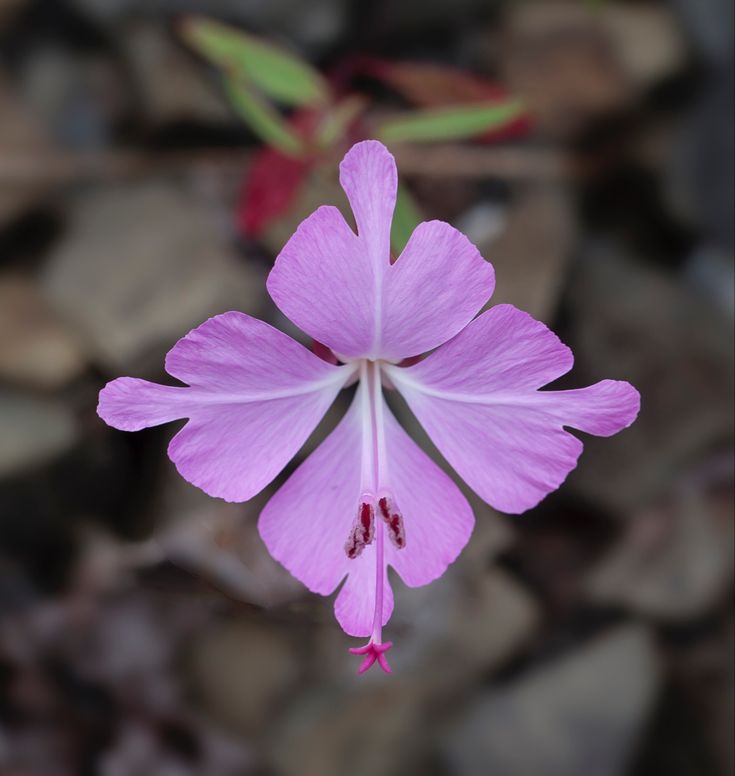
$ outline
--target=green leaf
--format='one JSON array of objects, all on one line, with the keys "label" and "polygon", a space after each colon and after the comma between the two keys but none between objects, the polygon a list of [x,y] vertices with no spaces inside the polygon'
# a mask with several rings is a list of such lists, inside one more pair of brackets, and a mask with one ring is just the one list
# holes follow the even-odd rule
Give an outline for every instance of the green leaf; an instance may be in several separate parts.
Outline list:
[{"label": "green leaf", "polygon": [[288,125],[278,111],[254,92],[248,84],[230,78],[225,80],[225,88],[231,102],[236,111],[258,137],[271,146],[287,155],[297,157],[302,156],[305,150],[304,142]]},{"label": "green leaf", "polygon": [[394,254],[398,256],[402,251],[415,228],[423,220],[423,216],[411,192],[403,185],[399,183],[391,231],[391,246]]},{"label": "green leaf", "polygon": [[270,43],[230,26],[204,18],[188,17],[181,27],[184,40],[203,57],[226,72],[229,76],[247,80],[267,96],[284,105],[312,105],[326,102],[329,98],[329,87],[321,74],[300,58]]},{"label": "green leaf", "polygon": [[382,123],[378,129],[378,137],[386,142],[419,142],[462,139],[480,135],[487,131],[498,129],[513,121],[525,113],[525,108],[519,99],[511,99],[503,102],[479,103],[416,111],[395,119],[390,119]]}]

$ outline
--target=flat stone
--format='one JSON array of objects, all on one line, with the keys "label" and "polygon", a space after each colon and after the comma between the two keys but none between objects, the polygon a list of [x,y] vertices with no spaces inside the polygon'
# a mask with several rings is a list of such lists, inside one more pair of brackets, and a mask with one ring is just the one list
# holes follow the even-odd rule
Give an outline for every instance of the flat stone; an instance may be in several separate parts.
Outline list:
[{"label": "flat stone", "polygon": [[623,776],[641,729],[646,721],[660,681],[660,670],[652,640],[646,627],[631,624],[610,632],[550,665],[543,666],[509,686],[493,688],[483,692],[456,721],[442,745],[451,771],[468,776],[539,776]]},{"label": "flat stone", "polygon": [[[442,578],[423,588],[407,588],[397,579],[393,586],[396,600],[394,618],[388,626],[386,638],[394,638],[395,646],[390,655],[391,663],[402,676],[409,675],[418,679],[432,673],[432,680],[426,682],[429,692],[449,691],[474,677],[495,669],[531,640],[540,623],[541,610],[531,595],[499,569],[472,572],[460,563],[458,568],[451,567]],[[437,665],[442,665],[439,674],[435,674]]]},{"label": "flat stone", "polygon": [[634,90],[607,32],[595,14],[582,4],[562,2],[558,3],[523,3],[510,6],[502,33],[500,55],[503,79],[512,90],[524,98],[541,133],[556,138],[566,138],[574,136],[595,120],[628,107],[634,98]]},{"label": "flat stone", "polygon": [[276,725],[269,740],[272,760],[278,773],[306,776],[372,776],[377,773],[392,776],[405,773],[421,773],[415,768],[414,757],[424,738],[423,718],[426,712],[426,693],[420,681],[410,680],[397,674],[366,682],[367,674],[359,679],[355,676],[348,686],[335,687],[325,684],[292,700]]},{"label": "flat stone", "polygon": [[154,123],[187,119],[197,119],[228,124],[232,119],[231,111],[217,91],[213,83],[207,81],[204,67],[198,66],[192,55],[187,57],[181,46],[176,45],[172,35],[156,24],[141,21],[125,26],[122,41],[126,49],[141,91],[147,116]]},{"label": "flat stone", "polygon": [[706,454],[722,441],[724,431],[733,427],[733,358],[730,320],[703,295],[696,295],[684,279],[678,279],[627,257],[611,245],[591,244],[581,248],[583,258],[573,273],[568,291],[570,332],[567,342],[575,354],[575,371],[568,387],[588,384],[607,378],[629,381],[642,393],[641,415],[631,427],[609,439],[584,436],[585,452],[565,485],[621,514],[630,514],[669,488],[697,456]]},{"label": "flat stone", "polygon": [[80,374],[86,365],[77,340],[52,311],[31,281],[21,276],[0,276],[0,377],[10,382],[42,389],[54,390],[62,386]]},{"label": "flat stone", "polygon": [[29,0],[5,0],[0,7],[0,26],[4,25],[7,20],[12,20],[13,16],[22,8],[30,4]]},{"label": "flat stone", "polygon": [[74,0],[75,4],[104,23],[118,26],[125,17],[145,15],[154,18],[168,18],[196,13],[205,14],[211,18],[225,20],[245,28],[261,30],[263,36],[292,47],[295,42],[305,48],[322,50],[337,39],[347,20],[347,12],[340,0],[316,0],[305,6],[297,0],[272,0],[268,2],[244,3],[239,0],[208,0],[205,6],[185,0]]},{"label": "flat stone", "polygon": [[0,145],[0,228],[20,213],[43,191],[43,187],[36,184],[19,186],[14,176],[9,182],[3,180],[3,162],[8,161],[12,172],[14,158],[19,157],[34,157],[49,150],[49,141],[35,119],[28,113],[6,81],[0,76]]},{"label": "flat stone", "polygon": [[0,427],[3,431],[0,435],[0,477],[10,476],[30,466],[42,463],[67,450],[74,444],[78,435],[77,423],[71,411],[62,404],[51,400],[41,400],[5,390],[0,390]]},{"label": "flat stone", "polygon": [[624,606],[641,615],[668,621],[685,621],[709,611],[721,601],[731,583],[735,548],[732,517],[732,454],[707,458],[697,468],[677,480],[670,491],[652,504],[632,514],[626,524],[623,538],[590,574],[587,584],[588,596],[597,603]]},{"label": "flat stone", "polygon": [[483,256],[493,264],[496,274],[496,289],[488,306],[509,302],[548,324],[553,318],[566,280],[566,276],[577,233],[577,224],[569,192],[562,187],[549,185],[527,185],[518,187],[498,234],[476,243]]},{"label": "flat stone", "polygon": [[87,189],[72,200],[69,233],[50,257],[42,278],[42,287],[47,299],[81,332],[90,351],[109,371],[117,372],[145,364],[160,370],[162,356],[179,338],[208,317],[234,308],[258,316],[264,296],[264,272],[252,264],[238,262],[228,243],[229,234],[218,227],[213,213],[208,211],[204,200],[184,189],[162,179],[120,186]]},{"label": "flat stone", "polygon": [[278,563],[269,554],[258,533],[257,518],[269,496],[271,489],[244,504],[227,503],[219,499],[213,499],[181,478],[171,465],[162,496],[159,512],[160,518],[164,524],[157,532],[154,542],[162,557],[202,578],[236,599],[266,607],[282,605],[309,595],[308,591]]},{"label": "flat stone", "polygon": [[679,21],[667,4],[607,4],[598,15],[599,22],[604,28],[627,76],[640,91],[675,73],[685,66],[688,55],[687,44]]},{"label": "flat stone", "polygon": [[241,620],[234,620],[210,627],[191,643],[187,660],[192,690],[208,713],[231,729],[248,734],[263,732],[279,704],[285,700],[298,677],[299,664],[286,633],[265,624]]},{"label": "flat stone", "polygon": [[590,122],[629,107],[641,94],[685,65],[688,53],[684,37],[674,14],[664,4],[609,4],[593,9],[582,2],[520,3],[510,5],[503,30],[502,64],[508,84],[526,98],[541,132],[563,137],[575,134]]},{"label": "flat stone", "polygon": [[[687,55],[686,42],[679,23],[674,13],[664,5],[622,5],[610,4],[596,12],[579,3],[562,1],[553,3],[526,3],[511,7],[506,23],[506,31],[517,44],[525,43],[527,51],[509,52],[512,72],[524,62],[532,68],[535,55],[540,75],[545,75],[556,96],[576,97],[576,107],[588,108],[616,107],[616,103],[674,73],[685,64]],[[587,65],[588,73],[574,72],[571,66],[575,59],[580,66]],[[545,74],[541,73],[544,66],[552,69]]]}]

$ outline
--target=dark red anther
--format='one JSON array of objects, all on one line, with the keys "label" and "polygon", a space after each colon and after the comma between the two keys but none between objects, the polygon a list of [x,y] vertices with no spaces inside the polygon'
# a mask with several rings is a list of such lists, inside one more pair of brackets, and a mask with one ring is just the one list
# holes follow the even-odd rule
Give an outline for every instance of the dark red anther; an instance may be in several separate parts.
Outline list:
[{"label": "dark red anther", "polygon": [[362,503],[360,506],[360,521],[362,532],[362,537],[365,544],[371,543],[374,533],[374,509],[369,503]]},{"label": "dark red anther", "polygon": [[367,500],[363,500],[359,503],[357,516],[348,536],[345,546],[345,551],[349,559],[353,559],[359,556],[367,545],[373,541],[375,533],[375,509],[374,504]]},{"label": "dark red anther", "polygon": [[388,535],[392,543],[399,549],[404,549],[406,542],[405,530],[402,516],[396,505],[390,498],[383,496],[378,501],[381,516],[388,528]]}]

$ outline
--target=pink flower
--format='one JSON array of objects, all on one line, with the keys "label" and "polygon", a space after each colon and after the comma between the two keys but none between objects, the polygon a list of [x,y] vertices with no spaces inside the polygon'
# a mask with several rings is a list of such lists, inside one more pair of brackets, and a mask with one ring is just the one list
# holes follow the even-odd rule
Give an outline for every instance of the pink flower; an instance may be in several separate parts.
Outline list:
[{"label": "pink flower", "polygon": [[[441,576],[467,543],[475,523],[471,508],[455,484],[405,433],[384,401],[383,388],[397,388],[448,462],[480,497],[502,512],[522,513],[561,485],[582,452],[582,443],[564,427],[606,437],[633,423],[639,408],[639,393],[626,382],[605,380],[580,390],[538,391],[572,367],[572,353],[547,327],[510,305],[499,305],[475,317],[494,291],[494,271],[467,238],[446,223],[434,221],[419,225],[399,258],[391,264],[389,238],[398,182],[394,159],[381,143],[367,140],[352,147],[340,166],[340,179],[358,224],[356,235],[335,207],[321,207],[302,223],[279,255],[266,285],[277,306],[300,328],[337,355],[330,364],[271,326],[236,311],[213,317],[181,339],[166,356],[166,371],[189,387],[166,386],[124,376],[101,390],[98,414],[110,425],[128,432],[184,418],[189,420],[170,443],[169,455],[183,477],[207,493],[231,501],[248,501],[272,481],[304,443],[343,386],[359,380],[352,406],[334,431],[271,498],[259,518],[259,532],[271,554],[313,592],[328,596],[343,582],[335,603],[335,615],[346,634],[370,639],[353,653],[365,656],[360,673],[376,661],[389,672],[381,633],[393,610],[393,595],[386,571],[390,564],[408,587],[424,585]],[[413,366],[400,366],[405,359],[435,350]]]}]

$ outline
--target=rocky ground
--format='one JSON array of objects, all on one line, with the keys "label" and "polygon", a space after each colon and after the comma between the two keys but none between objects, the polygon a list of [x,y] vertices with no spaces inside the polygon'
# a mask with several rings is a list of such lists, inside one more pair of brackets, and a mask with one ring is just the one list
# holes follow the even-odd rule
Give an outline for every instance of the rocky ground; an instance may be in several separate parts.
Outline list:
[{"label": "rocky ground", "polygon": [[[335,180],[314,176],[286,220],[255,242],[234,227],[237,192],[255,139],[237,122],[209,70],[186,50],[175,34],[179,14],[202,8],[186,0],[14,0],[0,4],[0,773],[9,776],[227,776],[257,774],[351,776],[725,776],[733,772],[733,433],[732,4],[726,0],[651,2],[504,2],[417,0],[363,4],[337,0],[206,3],[208,13],[278,40],[326,69],[352,53],[455,64],[496,79],[524,97],[536,117],[532,133],[511,145],[533,161],[539,152],[565,160],[552,174],[535,173],[532,162],[506,175],[427,174],[414,164],[407,179],[427,216],[445,218],[467,232],[497,269],[496,302],[513,302],[553,326],[577,354],[565,387],[609,377],[632,381],[644,398],[639,422],[614,439],[585,439],[585,455],[562,489],[520,519],[502,516],[473,498],[478,527],[461,559],[430,588],[409,590],[396,581],[394,676],[358,676],[328,601],[309,594],[269,557],[256,534],[256,515],[275,486],[245,506],[212,500],[179,478],[164,454],[170,428],[127,435],[107,427],[95,416],[96,394],[107,380],[124,373],[163,381],[163,355],[177,338],[212,314],[237,308],[288,329],[265,294],[264,281],[275,254],[301,214],[333,197]],[[390,110],[392,98],[371,84],[357,84],[374,96],[374,111]],[[460,161],[467,145],[420,151]],[[394,410],[431,451],[404,405]],[[330,428],[345,406],[337,405],[318,433]],[[79,160],[90,153],[104,162],[89,169]],[[232,163],[201,161],[214,149]]]}]

